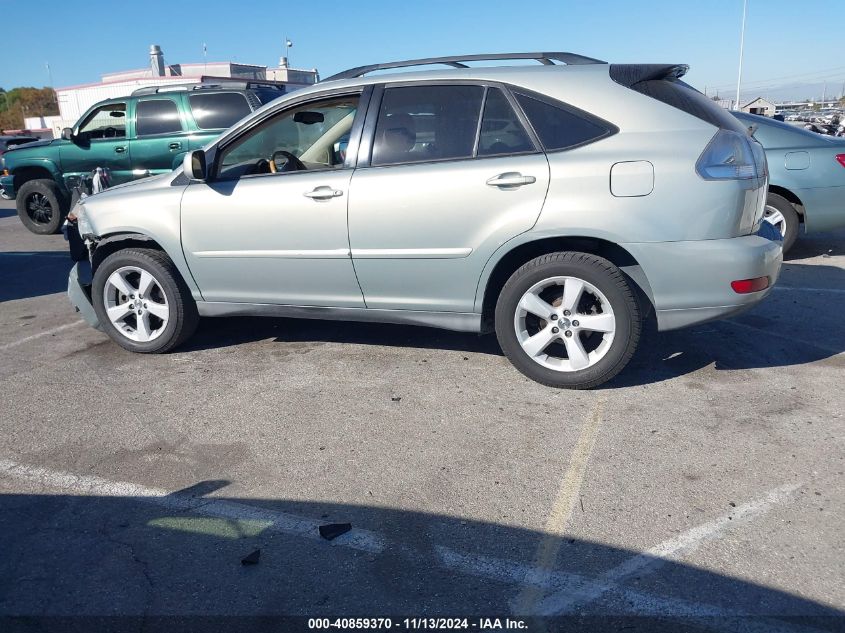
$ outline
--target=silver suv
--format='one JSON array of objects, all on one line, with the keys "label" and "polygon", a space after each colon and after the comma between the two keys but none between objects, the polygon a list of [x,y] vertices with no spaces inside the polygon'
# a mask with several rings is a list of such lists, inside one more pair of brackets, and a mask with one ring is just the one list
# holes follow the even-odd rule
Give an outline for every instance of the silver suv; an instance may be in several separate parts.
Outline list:
[{"label": "silver suv", "polygon": [[[83,200],[71,213],[70,237],[77,260],[90,259],[92,276],[87,284],[78,264],[70,274],[69,297],[89,323],[106,331],[121,347],[138,352],[166,352],[189,338],[201,316],[260,315],[418,324],[474,333],[495,331],[504,353],[523,374],[552,387],[589,388],[606,382],[623,368],[636,350],[644,318],[655,318],[660,331],[728,316],[754,305],[768,293],[781,269],[781,244],[762,221],[768,175],[763,151],[735,118],[681,80],[685,65],[613,65],[571,53],[523,53],[423,59],[355,68],[273,102],[239,122],[208,146],[187,155],[180,171],[108,190]],[[442,64],[450,69],[370,75],[374,70]],[[471,67],[469,63],[482,60],[506,63],[497,67]],[[537,65],[505,65],[511,59],[539,61]]]}]

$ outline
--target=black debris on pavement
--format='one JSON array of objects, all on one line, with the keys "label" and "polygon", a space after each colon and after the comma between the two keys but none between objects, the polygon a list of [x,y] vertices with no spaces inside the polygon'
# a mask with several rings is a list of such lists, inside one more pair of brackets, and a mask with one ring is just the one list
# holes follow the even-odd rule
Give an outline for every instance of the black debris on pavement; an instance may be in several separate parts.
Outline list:
[{"label": "black debris on pavement", "polygon": [[318,528],[321,537],[327,540],[332,540],[341,535],[344,534],[352,529],[351,523],[336,523],[332,524],[322,525]]},{"label": "black debris on pavement", "polygon": [[248,555],[241,560],[242,565],[254,565],[258,564],[260,556],[261,551],[260,549],[256,549]]}]

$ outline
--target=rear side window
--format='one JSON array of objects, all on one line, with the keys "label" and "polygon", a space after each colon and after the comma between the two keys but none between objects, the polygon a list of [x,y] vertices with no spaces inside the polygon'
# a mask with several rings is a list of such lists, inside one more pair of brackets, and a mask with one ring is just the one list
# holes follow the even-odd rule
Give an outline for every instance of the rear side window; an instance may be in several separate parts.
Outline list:
[{"label": "rear side window", "polygon": [[180,132],[182,131],[182,126],[177,105],[174,101],[167,99],[139,101],[136,106],[136,135],[139,137]]},{"label": "rear side window", "polygon": [[443,86],[398,87],[385,89],[377,121],[371,165],[384,165],[468,158],[472,158],[484,92],[484,88],[480,86]]},{"label": "rear side window", "polygon": [[489,156],[520,153],[530,151],[534,151],[534,147],[519,119],[509,102],[500,89],[490,88],[487,93],[481,127],[477,155],[482,156]]},{"label": "rear side window", "polygon": [[250,113],[251,109],[244,95],[237,93],[213,93],[209,94],[189,94],[189,100],[192,112],[197,125],[201,129],[226,129],[242,118]]},{"label": "rear side window", "polygon": [[514,93],[546,151],[552,151],[561,150],[578,146],[597,140],[613,132],[610,128],[566,108],[548,103],[521,93]]}]

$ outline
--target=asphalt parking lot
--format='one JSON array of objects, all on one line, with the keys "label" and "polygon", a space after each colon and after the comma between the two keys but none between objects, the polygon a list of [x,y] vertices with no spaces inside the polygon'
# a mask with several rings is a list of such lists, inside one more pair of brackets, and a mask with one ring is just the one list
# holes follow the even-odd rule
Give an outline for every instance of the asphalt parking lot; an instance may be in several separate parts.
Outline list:
[{"label": "asphalt parking lot", "polygon": [[[625,630],[653,630],[625,616],[678,616],[690,628],[746,631],[842,630],[845,622],[845,545],[843,536],[845,424],[845,231],[800,239],[772,296],[754,311],[731,320],[649,337],[632,364],[606,388],[580,393],[545,388],[520,375],[501,354],[494,338],[402,326],[273,319],[205,320],[187,346],[163,356],[132,355],[82,323],[64,296],[69,262],[61,236],[38,237],[23,229],[9,201],[0,203],[0,534],[0,615],[332,615],[359,616],[510,615],[619,616]],[[354,529],[332,541],[319,538],[318,525],[348,522]],[[259,564],[242,565],[242,558],[259,548]],[[126,630],[145,630],[140,616]]]}]

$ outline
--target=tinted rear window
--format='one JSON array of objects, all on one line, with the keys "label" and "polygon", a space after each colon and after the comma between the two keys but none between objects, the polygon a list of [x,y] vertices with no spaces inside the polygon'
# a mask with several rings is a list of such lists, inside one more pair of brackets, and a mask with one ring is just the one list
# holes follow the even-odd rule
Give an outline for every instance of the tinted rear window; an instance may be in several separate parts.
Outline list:
[{"label": "tinted rear window", "polygon": [[245,97],[239,93],[212,93],[210,94],[190,94],[189,99],[192,112],[197,125],[201,129],[224,129],[229,127],[252,111]]},{"label": "tinted rear window", "polygon": [[255,95],[259,101],[262,105],[266,104],[272,101],[285,95],[284,91],[278,90],[259,90],[261,89],[253,91]]},{"label": "tinted rear window", "polygon": [[632,84],[631,89],[646,95],[720,128],[738,131],[744,131],[743,126],[726,110],[709,98],[687,84],[678,80],[649,80]]},{"label": "tinted rear window", "polygon": [[138,137],[161,134],[181,132],[182,128],[177,104],[170,99],[140,100],[136,106],[136,133]]},{"label": "tinted rear window", "polygon": [[515,95],[546,151],[555,151],[579,146],[599,139],[612,133],[612,129],[594,120],[590,120],[586,114],[579,114],[562,105],[558,106],[517,92]]},{"label": "tinted rear window", "polygon": [[496,88],[490,88],[487,93],[478,144],[477,156],[487,156],[518,153],[534,151],[534,147],[519,119],[502,91]]}]

